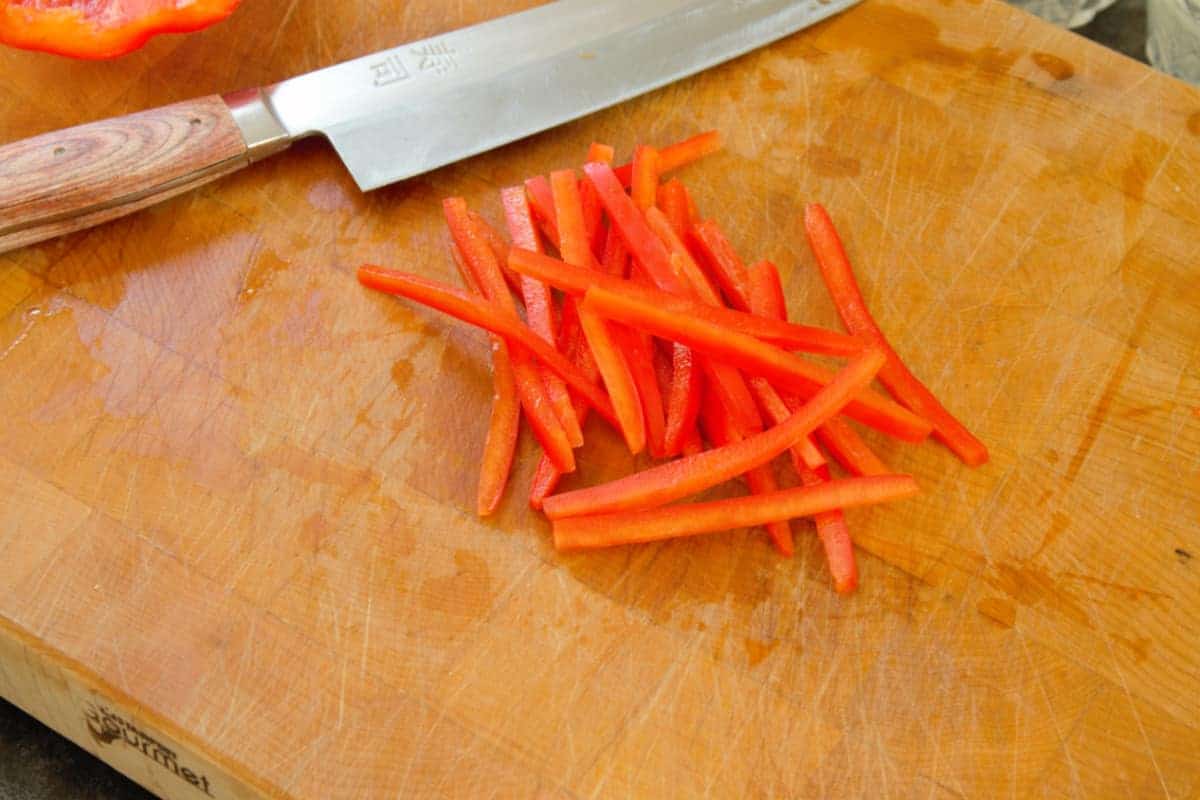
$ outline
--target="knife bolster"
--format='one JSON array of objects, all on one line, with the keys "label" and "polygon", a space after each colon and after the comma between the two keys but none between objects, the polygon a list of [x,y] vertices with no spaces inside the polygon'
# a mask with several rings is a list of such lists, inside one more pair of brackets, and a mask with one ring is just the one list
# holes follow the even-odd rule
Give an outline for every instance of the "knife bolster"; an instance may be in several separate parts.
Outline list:
[{"label": "knife bolster", "polygon": [[267,103],[261,90],[254,88],[224,95],[223,99],[240,131],[247,148],[247,155],[251,164],[282,151],[290,145],[292,137],[276,116]]}]

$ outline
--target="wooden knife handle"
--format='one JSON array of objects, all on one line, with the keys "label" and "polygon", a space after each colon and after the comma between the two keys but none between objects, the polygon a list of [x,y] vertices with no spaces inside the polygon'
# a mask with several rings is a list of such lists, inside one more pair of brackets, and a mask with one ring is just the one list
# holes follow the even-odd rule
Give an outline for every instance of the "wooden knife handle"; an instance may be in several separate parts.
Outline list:
[{"label": "wooden knife handle", "polygon": [[213,180],[247,165],[252,157],[243,133],[225,100],[215,95],[41,135],[0,147],[0,253],[12,249],[114,219]]}]

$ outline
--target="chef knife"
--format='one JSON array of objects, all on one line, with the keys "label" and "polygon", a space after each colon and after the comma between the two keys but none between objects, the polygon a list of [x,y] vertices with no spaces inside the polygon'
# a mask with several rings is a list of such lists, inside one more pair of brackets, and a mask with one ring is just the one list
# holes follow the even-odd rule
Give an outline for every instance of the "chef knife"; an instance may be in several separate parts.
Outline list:
[{"label": "chef knife", "polygon": [[413,176],[593,112],[695,73],[787,35],[849,7],[858,0],[560,0],[533,9],[334,65],[262,88],[205,97],[46,134],[0,147],[0,252],[108,221],[208,182],[286,149],[292,142],[311,135],[325,135],[363,191]]}]

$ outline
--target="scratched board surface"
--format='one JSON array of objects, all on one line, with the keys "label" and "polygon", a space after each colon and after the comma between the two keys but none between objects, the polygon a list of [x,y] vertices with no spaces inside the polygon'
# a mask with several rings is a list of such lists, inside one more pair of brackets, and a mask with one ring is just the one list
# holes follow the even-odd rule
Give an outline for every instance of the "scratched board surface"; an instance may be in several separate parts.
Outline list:
[{"label": "scratched board surface", "polygon": [[[165,796],[888,796],[1196,797],[1200,791],[1200,193],[1200,92],[995,2],[875,2],[696,78],[500,150],[363,197],[325,144],[315,140],[216,184],[105,227],[0,256],[0,692]],[[871,437],[887,462],[921,480],[919,499],[848,515],[861,552],[862,588],[848,599],[833,595],[811,527],[797,522],[798,555],[782,561],[755,530],[563,558],[522,501],[536,453],[523,439],[510,497],[493,520],[473,516],[475,476],[490,390],[486,339],[430,313],[359,288],[352,271],[365,260],[450,278],[438,199],[456,193],[498,220],[497,188],[580,160],[590,141],[665,143],[709,127],[725,132],[727,151],[684,171],[702,211],[723,219],[742,254],[780,264],[793,315],[816,324],[837,325],[796,222],[803,201],[821,199],[841,225],[870,303],[901,354],[991,446],[991,464],[969,471],[937,445],[914,449]],[[0,52],[0,141],[207,93],[253,85],[526,7],[520,0],[294,3],[248,0],[229,22],[196,36],[161,40],[116,63],[84,64],[19,52]],[[615,436],[595,425],[576,486],[629,469]]]}]

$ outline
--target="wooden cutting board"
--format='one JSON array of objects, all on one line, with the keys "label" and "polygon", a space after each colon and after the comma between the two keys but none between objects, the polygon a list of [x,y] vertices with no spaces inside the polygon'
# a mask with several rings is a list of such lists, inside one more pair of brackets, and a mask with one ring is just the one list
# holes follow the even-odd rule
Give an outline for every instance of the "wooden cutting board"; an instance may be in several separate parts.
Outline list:
[{"label": "wooden cutting board", "polygon": [[[843,16],[696,78],[500,150],[363,197],[322,141],[302,142],[286,155],[117,223],[0,257],[0,693],[164,797],[589,796],[1200,797],[1200,92],[997,2],[867,2]],[[365,260],[451,277],[438,199],[458,193],[495,220],[499,186],[580,161],[590,141],[665,143],[711,127],[725,132],[727,151],[685,171],[702,210],[725,220],[741,253],[781,264],[793,314],[815,324],[837,324],[796,222],[803,201],[821,199],[842,226],[871,306],[909,364],[991,445],[991,464],[969,471],[938,445],[911,448],[872,437],[887,462],[920,478],[919,499],[848,515],[862,553],[862,589],[853,597],[834,596],[809,523],[797,523],[798,556],[782,561],[755,531],[564,558],[551,549],[545,523],[523,504],[535,450],[524,440],[510,498],[493,520],[474,517],[474,486],[490,388],[486,340],[431,313],[360,289],[352,271]],[[162,40],[115,63],[87,64],[21,52],[0,52],[0,141],[204,94],[253,85],[526,7],[521,0],[295,3],[248,0],[230,21],[200,35]],[[613,435],[593,426],[580,485],[629,468]]]}]

